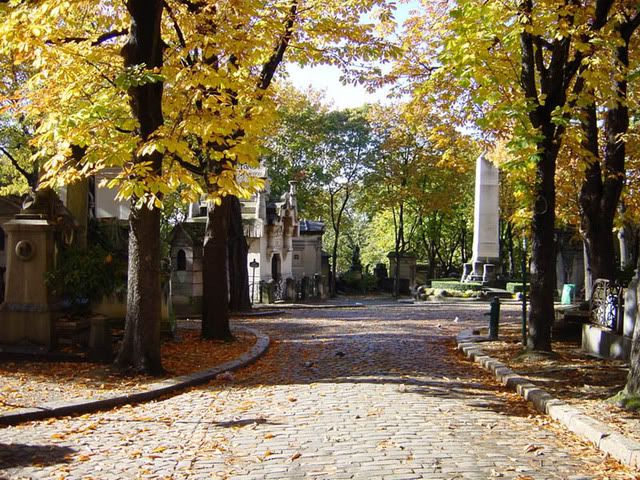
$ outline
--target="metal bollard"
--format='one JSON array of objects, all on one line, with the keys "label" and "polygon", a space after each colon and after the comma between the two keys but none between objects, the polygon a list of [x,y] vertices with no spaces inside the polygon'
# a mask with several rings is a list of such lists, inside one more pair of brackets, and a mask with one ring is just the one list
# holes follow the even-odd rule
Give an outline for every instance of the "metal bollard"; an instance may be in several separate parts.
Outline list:
[{"label": "metal bollard", "polygon": [[500,302],[499,298],[495,297],[490,303],[489,322],[489,338],[494,339],[498,338],[499,327],[500,309]]}]

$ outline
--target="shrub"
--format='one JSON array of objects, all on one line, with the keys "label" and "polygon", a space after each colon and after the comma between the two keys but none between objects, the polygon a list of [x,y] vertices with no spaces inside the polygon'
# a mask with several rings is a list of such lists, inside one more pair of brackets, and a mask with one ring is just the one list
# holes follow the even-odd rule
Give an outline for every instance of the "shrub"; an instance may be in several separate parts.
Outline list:
[{"label": "shrub", "polygon": [[470,290],[475,291],[482,290],[484,284],[477,282],[468,282],[462,283],[458,280],[439,280],[432,280],[431,285],[432,289],[433,288],[441,289],[449,291],[457,291],[464,292]]},{"label": "shrub", "polygon": [[126,282],[126,265],[101,247],[94,246],[85,249],[71,248],[61,251],[58,257],[56,268],[47,274],[46,280],[53,293],[70,302],[72,307],[76,308],[86,306],[89,302],[101,299],[104,295],[108,295],[125,286]]},{"label": "shrub", "polygon": [[358,278],[351,272],[346,272],[340,276],[340,281],[345,290],[352,292],[368,293],[377,290],[377,278],[373,275],[365,273],[362,274],[362,278]]}]

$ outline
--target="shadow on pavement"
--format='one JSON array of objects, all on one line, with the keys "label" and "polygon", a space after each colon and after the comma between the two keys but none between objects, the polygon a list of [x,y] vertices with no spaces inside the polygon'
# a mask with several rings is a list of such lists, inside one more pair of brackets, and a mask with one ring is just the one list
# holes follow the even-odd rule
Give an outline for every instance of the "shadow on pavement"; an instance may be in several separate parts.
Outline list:
[{"label": "shadow on pavement", "polygon": [[[225,388],[277,385],[322,383],[347,384],[395,384],[398,391],[465,402],[469,408],[488,409],[508,415],[527,416],[533,412],[519,403],[515,405],[505,394],[509,391],[495,382],[493,378],[455,350],[454,335],[464,328],[475,328],[486,323],[482,306],[462,311],[435,305],[423,308],[395,306],[391,307],[366,307],[358,309],[318,310],[298,310],[283,318],[264,318],[247,320],[246,324],[270,334],[272,344],[267,354],[252,366],[240,372],[232,382],[219,385]],[[506,311],[505,319],[510,317]]]},{"label": "shadow on pavement", "polygon": [[0,469],[6,469],[29,465],[38,466],[46,466],[64,463],[71,463],[72,455],[76,452],[73,448],[51,445],[40,445],[8,444],[0,443]]}]

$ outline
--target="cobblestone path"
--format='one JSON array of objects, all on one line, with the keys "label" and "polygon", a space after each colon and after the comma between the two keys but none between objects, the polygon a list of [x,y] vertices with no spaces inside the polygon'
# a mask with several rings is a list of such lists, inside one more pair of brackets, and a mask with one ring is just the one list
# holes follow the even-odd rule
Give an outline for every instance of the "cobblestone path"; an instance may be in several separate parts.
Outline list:
[{"label": "cobblestone path", "polygon": [[[289,311],[280,318],[246,320],[242,322],[268,332],[274,343],[265,357],[229,378],[160,401],[77,417],[39,422],[0,429],[0,478],[84,478],[107,479],[135,478],[348,479],[560,479],[604,478],[602,456],[534,413],[528,406],[453,351],[452,335],[460,329],[486,321],[487,304],[367,306],[363,308]],[[503,316],[518,317],[518,306],[503,306]]]}]

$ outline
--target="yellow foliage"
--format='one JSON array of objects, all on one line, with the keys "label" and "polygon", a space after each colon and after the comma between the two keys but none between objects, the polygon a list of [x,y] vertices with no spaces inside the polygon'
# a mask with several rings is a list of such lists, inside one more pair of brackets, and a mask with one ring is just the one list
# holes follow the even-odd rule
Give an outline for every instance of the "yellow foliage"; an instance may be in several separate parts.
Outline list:
[{"label": "yellow foliage", "polygon": [[[260,183],[251,177],[250,168],[256,166],[264,136],[274,120],[276,99],[269,84],[283,58],[302,64],[329,63],[344,65],[356,60],[391,55],[394,50],[371,22],[361,21],[375,10],[377,18],[389,21],[394,7],[383,0],[234,0],[190,2],[166,1],[162,22],[163,41],[166,45],[162,69],[147,69],[143,64],[124,69],[121,50],[127,40],[130,20],[123,2],[108,0],[43,1],[36,3],[18,0],[0,4],[0,56],[33,73],[23,80],[10,107],[15,115],[39,126],[32,140],[33,160],[44,161],[43,186],[59,186],[116,166],[122,171],[108,185],[119,188],[119,198],[137,198],[137,206],[160,207],[162,195],[180,185],[186,187],[180,195],[187,202],[206,192],[214,200],[229,194],[248,197]],[[163,84],[162,109],[165,123],[143,142],[130,109],[128,90],[137,86],[159,82]],[[132,160],[157,151],[164,156],[162,173],[156,176],[147,166]],[[71,145],[85,149],[81,160],[71,158]],[[0,91],[0,106],[7,100]]]}]

